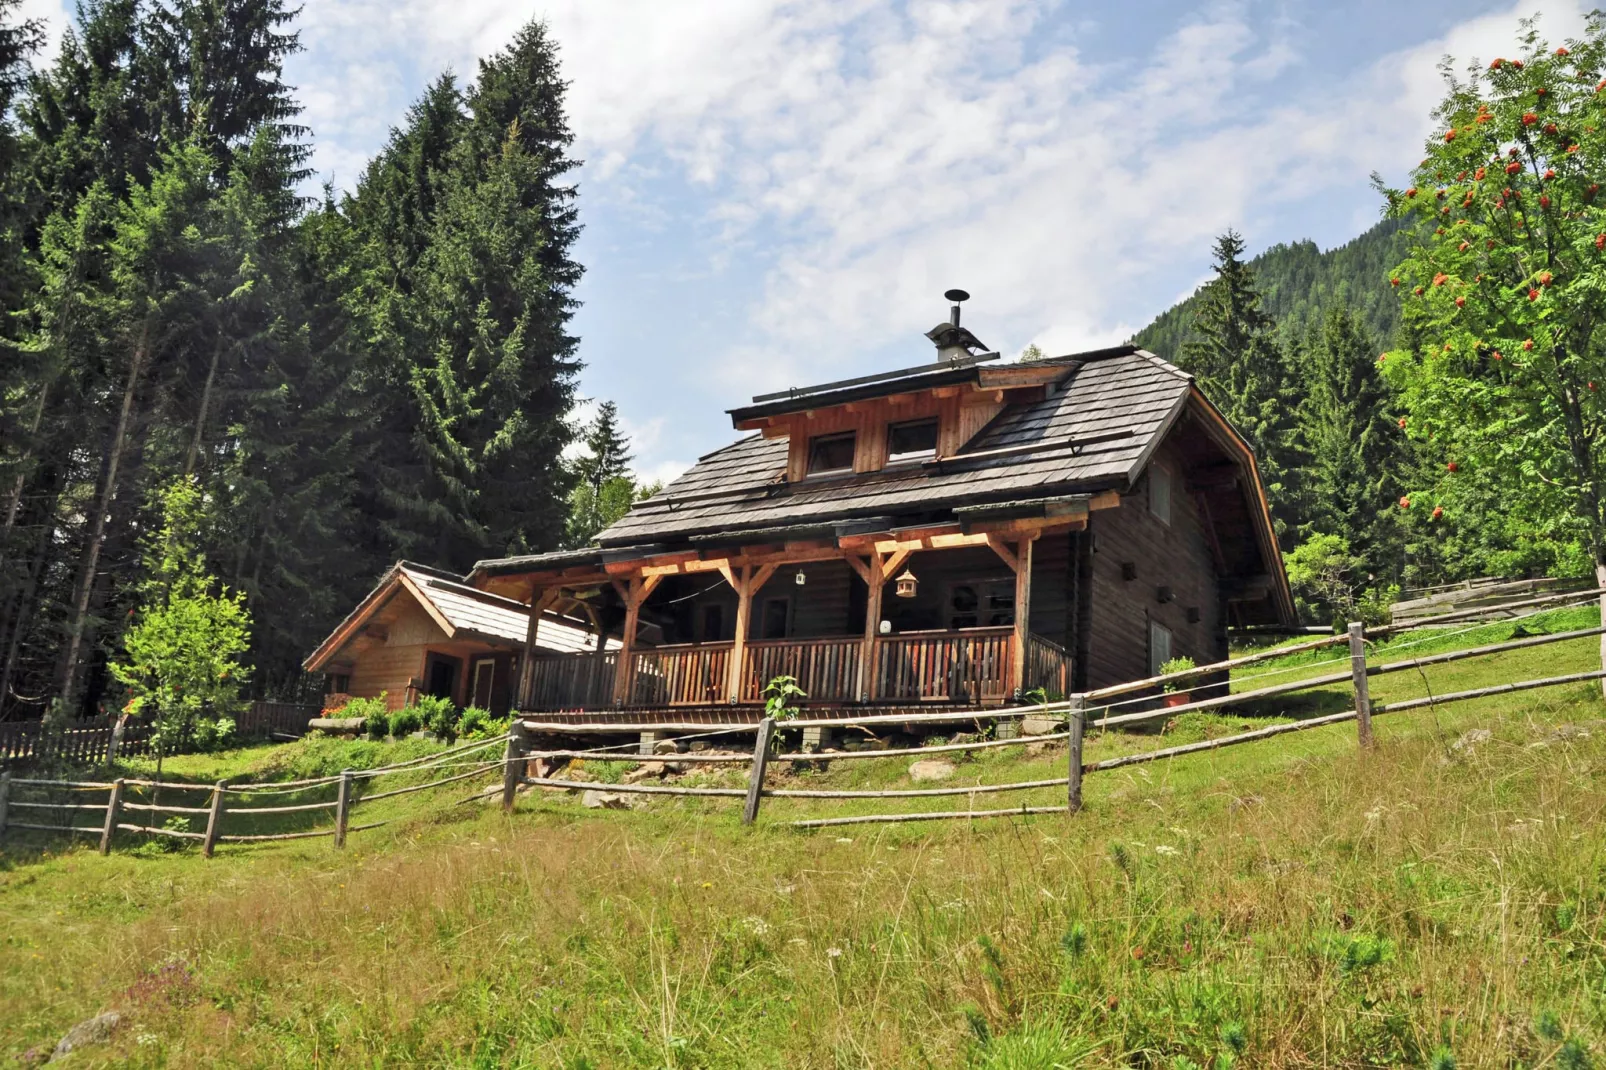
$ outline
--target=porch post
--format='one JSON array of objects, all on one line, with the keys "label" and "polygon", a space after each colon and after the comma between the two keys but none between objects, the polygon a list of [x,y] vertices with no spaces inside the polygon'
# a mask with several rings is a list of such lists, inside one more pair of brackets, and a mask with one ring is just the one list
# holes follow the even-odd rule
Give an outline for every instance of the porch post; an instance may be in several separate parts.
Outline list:
[{"label": "porch post", "polygon": [[556,589],[532,586],[530,594],[530,615],[522,654],[520,678],[514,703],[515,710],[526,709],[533,701],[534,673],[534,661],[541,615],[555,601],[557,594]]},{"label": "porch post", "polygon": [[870,702],[875,686],[875,657],[885,578],[882,559],[879,552],[872,550],[867,567],[861,574],[867,584],[866,617],[860,657],[858,680],[859,702]]},{"label": "porch post", "polygon": [[737,575],[732,577],[738,598],[734,638],[726,680],[726,701],[733,704],[739,701],[747,639],[751,617],[751,604],[753,592],[753,571],[751,565],[743,565]]},{"label": "porch post", "polygon": [[1024,693],[1026,680],[1026,665],[1030,631],[1030,613],[1031,579],[1034,547],[1037,536],[1035,532],[1021,538],[1017,544],[1014,622],[1014,637],[1013,693],[1019,695]]},{"label": "porch post", "polygon": [[630,577],[625,584],[614,579],[613,585],[625,603],[626,615],[616,670],[614,699],[617,706],[630,702],[634,675],[633,653],[641,606],[656,588],[663,578],[661,573],[645,577],[638,575]]},{"label": "porch post", "polygon": [[595,702],[595,693],[601,679],[601,669],[605,662],[606,646],[606,638],[600,617],[595,607],[586,602],[580,602],[581,606],[586,615],[591,626],[596,635],[597,647],[585,691],[587,705]]}]

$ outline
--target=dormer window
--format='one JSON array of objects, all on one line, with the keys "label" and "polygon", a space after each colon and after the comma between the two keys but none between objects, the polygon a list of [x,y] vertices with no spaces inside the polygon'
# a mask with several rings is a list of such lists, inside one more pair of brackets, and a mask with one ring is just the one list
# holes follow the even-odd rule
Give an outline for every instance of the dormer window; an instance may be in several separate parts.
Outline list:
[{"label": "dormer window", "polygon": [[816,436],[810,439],[807,474],[814,475],[847,472],[853,469],[856,447],[856,431]]},{"label": "dormer window", "polygon": [[890,424],[888,428],[888,464],[929,459],[935,456],[938,437],[938,420],[934,418],[924,419]]}]

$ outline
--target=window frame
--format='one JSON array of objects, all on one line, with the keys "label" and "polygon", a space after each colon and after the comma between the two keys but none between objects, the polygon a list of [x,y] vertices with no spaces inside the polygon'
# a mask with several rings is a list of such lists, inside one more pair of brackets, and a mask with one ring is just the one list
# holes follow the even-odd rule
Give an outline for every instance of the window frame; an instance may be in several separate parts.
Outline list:
[{"label": "window frame", "polygon": [[[940,417],[934,415],[907,420],[886,423],[886,461],[887,465],[915,463],[936,457],[938,443],[940,439]],[[929,449],[902,453],[896,453],[893,448],[893,437],[900,429],[929,425],[932,430],[932,444]]]},{"label": "window frame", "polygon": [[[1159,665],[1178,657],[1175,632],[1151,616],[1148,619],[1148,648],[1151,677],[1160,675]],[[1164,643],[1157,642],[1158,636],[1164,636]],[[1164,648],[1164,656],[1160,657],[1162,644]]]},{"label": "window frame", "polygon": [[[858,444],[858,431],[854,429],[809,436],[805,468],[805,476],[835,475],[852,472],[855,466]],[[815,468],[816,457],[820,448],[838,442],[847,442],[850,446],[847,465],[829,468]]]},{"label": "window frame", "polygon": [[1172,509],[1174,485],[1173,473],[1164,465],[1157,462],[1150,465],[1148,484],[1148,512],[1168,528],[1172,525]]}]

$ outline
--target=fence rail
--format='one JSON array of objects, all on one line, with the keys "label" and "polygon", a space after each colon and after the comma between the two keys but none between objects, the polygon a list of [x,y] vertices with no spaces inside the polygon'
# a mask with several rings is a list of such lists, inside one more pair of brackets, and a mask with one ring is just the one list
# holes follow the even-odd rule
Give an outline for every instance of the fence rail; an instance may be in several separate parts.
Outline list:
[{"label": "fence rail", "polygon": [[[1071,813],[1080,809],[1083,779],[1089,775],[1355,721],[1359,746],[1372,747],[1371,721],[1376,716],[1516,692],[1606,679],[1606,668],[1374,705],[1367,684],[1372,677],[1606,634],[1606,625],[1524,638],[1382,663],[1368,663],[1364,627],[1355,623],[1346,635],[1290,648],[1298,651],[1347,640],[1350,671],[1316,675],[1233,694],[1217,694],[1162,710],[1167,717],[1348,683],[1353,693],[1353,709],[1212,739],[1084,763],[1082,739],[1087,725],[1123,725],[1154,717],[1154,710],[1111,714],[1122,701],[1096,702],[1127,693],[1125,688],[1107,689],[1025,709],[1063,711],[1065,731],[1027,738],[965,741],[941,746],[829,753],[830,761],[879,758],[1020,745],[1063,739],[1069,743],[1064,777],[982,785],[888,790],[838,790],[765,787],[765,772],[771,762],[820,761],[820,752],[771,754],[776,722],[767,718],[754,725],[550,725],[517,720],[506,737],[462,745],[392,766],[300,781],[202,785],[123,779],[111,782],[26,779],[0,773],[0,837],[7,828],[101,835],[101,851],[107,851],[117,830],[200,841],[208,857],[218,844],[328,837],[342,847],[348,834],[384,824],[350,825],[351,813],[360,805],[500,772],[502,807],[510,811],[520,785],[644,795],[744,799],[743,822],[754,822],[763,798],[841,800],[969,797],[1065,787],[1065,802],[1060,805],[810,818],[790,822],[793,827],[807,829],[869,823],[970,819],[1024,814]],[[667,726],[706,735],[754,733],[751,754],[667,756],[659,760],[748,765],[747,788],[605,783],[528,775],[531,759],[575,757],[639,761],[644,757],[606,748],[541,750],[530,747],[531,732],[663,731]],[[279,832],[243,831],[238,824],[259,816],[333,811],[333,827]],[[953,713],[799,719],[785,722],[785,727],[853,728],[883,721],[953,720]],[[335,799],[274,805],[229,805],[227,798],[334,789]],[[132,813],[167,814],[193,820],[205,816],[206,832],[119,821]],[[107,791],[105,803],[17,797],[16,791]],[[364,794],[358,789],[373,779],[400,773],[429,775],[427,782]],[[1194,670],[1216,672],[1266,660],[1259,654]],[[56,824],[12,819],[12,811],[31,817],[40,811],[61,815]],[[189,793],[183,805],[157,802],[157,789]],[[130,787],[152,790],[150,802],[124,798]],[[683,680],[696,678],[696,661],[675,668]],[[75,823],[85,812],[102,818],[99,828]],[[504,748],[500,757],[471,756],[494,747]]]}]

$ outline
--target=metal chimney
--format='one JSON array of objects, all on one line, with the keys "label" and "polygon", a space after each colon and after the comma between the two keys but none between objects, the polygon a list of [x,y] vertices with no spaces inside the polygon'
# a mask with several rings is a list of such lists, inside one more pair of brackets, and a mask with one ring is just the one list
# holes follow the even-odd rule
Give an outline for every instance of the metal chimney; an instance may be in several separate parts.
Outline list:
[{"label": "metal chimney", "polygon": [[945,292],[944,297],[952,303],[949,323],[954,327],[959,327],[961,322],[961,303],[969,299],[970,294],[962,289],[955,288]]}]

